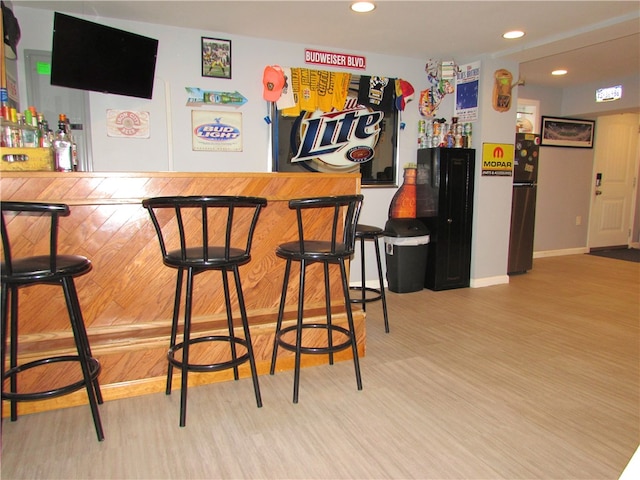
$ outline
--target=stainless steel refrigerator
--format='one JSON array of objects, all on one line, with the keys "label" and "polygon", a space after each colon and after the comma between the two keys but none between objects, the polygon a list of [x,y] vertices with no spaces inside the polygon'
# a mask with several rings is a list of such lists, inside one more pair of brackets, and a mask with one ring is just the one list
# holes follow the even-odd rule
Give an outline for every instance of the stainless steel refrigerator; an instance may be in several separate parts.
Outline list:
[{"label": "stainless steel refrigerator", "polygon": [[537,176],[539,155],[540,135],[527,133],[517,133],[516,137],[513,179],[513,189],[508,264],[508,274],[515,274],[524,273],[532,268],[537,187]]}]

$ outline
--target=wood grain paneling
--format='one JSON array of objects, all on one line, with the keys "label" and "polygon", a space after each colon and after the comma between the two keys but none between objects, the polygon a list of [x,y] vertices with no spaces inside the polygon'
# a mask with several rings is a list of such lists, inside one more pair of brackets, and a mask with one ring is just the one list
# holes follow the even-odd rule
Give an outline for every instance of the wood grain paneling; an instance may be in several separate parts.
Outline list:
[{"label": "wood grain paneling", "polygon": [[[287,206],[290,198],[359,193],[360,175],[344,174],[162,173],[106,173],[6,172],[0,180],[2,200],[62,202],[71,205],[71,215],[61,220],[59,241],[61,253],[85,254],[93,263],[93,271],[75,280],[93,351],[103,365],[100,379],[107,399],[161,391],[166,364],[166,354],[177,272],[163,265],[156,235],[148,215],[140,202],[146,197],[176,195],[244,195],[265,197],[270,202],[261,214],[253,241],[251,262],[239,268],[260,372],[267,372],[284,271],[284,262],[275,255],[276,245],[296,237],[295,215]],[[61,288],[43,285],[20,290],[20,354],[23,361],[39,356],[72,349],[73,343]],[[220,272],[211,271],[196,276],[193,312],[194,331],[213,332],[223,327],[226,316]],[[13,248],[18,256],[33,254],[46,245],[46,230],[34,219],[15,218],[13,226],[22,230]],[[325,304],[321,266],[311,265],[308,272],[305,316],[321,315]],[[337,266],[331,272],[332,300],[337,322],[345,321]],[[71,396],[47,402],[21,404],[22,413],[68,405],[84,399],[79,394],[76,400]],[[287,300],[286,319],[295,317],[297,293],[295,282],[291,282]],[[362,355],[365,341],[364,314],[356,309],[355,316]],[[198,353],[208,358],[227,354],[219,345]],[[20,380],[27,389],[44,380],[28,373]],[[193,382],[217,381],[216,375],[194,376]],[[235,320],[239,321],[236,298],[232,293]],[[74,372],[61,372],[55,376],[62,380]],[[277,368],[291,368],[285,357]],[[324,229],[323,222],[316,222],[313,228]]]}]

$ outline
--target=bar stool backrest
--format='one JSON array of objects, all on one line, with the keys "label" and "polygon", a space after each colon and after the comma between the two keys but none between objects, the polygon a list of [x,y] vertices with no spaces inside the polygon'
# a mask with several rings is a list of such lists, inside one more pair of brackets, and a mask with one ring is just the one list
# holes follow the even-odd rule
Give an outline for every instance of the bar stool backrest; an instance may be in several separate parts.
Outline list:
[{"label": "bar stool backrest", "polygon": [[[302,254],[309,253],[309,250],[322,244],[329,245],[331,255],[349,256],[353,254],[355,241],[356,229],[364,195],[357,195],[348,195],[294,199],[289,201],[289,207],[296,210],[299,248]],[[305,222],[310,222],[311,220],[316,221],[328,222],[325,229],[314,229],[318,232],[324,232],[323,238],[309,238],[305,233]]]},{"label": "bar stool backrest", "polygon": [[[44,276],[55,275],[57,271],[58,251],[58,231],[59,217],[69,215],[70,211],[68,205],[62,204],[31,202],[20,202],[8,201],[0,203],[1,213],[1,230],[3,254],[2,273],[3,280],[10,279],[14,274],[14,264],[16,260],[12,254],[12,238],[15,244],[18,236],[25,233],[24,224],[20,224],[16,218],[9,218],[24,215],[30,215],[50,217],[49,228],[50,229],[48,251],[46,255],[39,256],[39,261],[32,265],[40,268],[40,274]],[[9,224],[16,222],[16,228],[9,228]],[[9,230],[13,231],[10,239]],[[33,275],[37,273],[34,269]],[[28,258],[37,258],[31,256]]]},{"label": "bar stool backrest", "polygon": [[172,267],[189,266],[204,268],[215,268],[233,263],[240,264],[250,260],[250,251],[254,232],[261,209],[267,205],[267,199],[258,197],[228,196],[174,196],[143,199],[143,205],[149,212],[159,240],[164,263]]}]

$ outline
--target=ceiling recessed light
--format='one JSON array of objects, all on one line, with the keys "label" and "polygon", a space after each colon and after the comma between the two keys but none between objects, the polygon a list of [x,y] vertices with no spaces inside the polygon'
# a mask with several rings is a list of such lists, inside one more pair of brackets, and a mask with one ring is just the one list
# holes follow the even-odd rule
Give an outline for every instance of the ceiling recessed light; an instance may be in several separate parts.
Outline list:
[{"label": "ceiling recessed light", "polygon": [[559,76],[564,75],[568,73],[567,70],[563,69],[558,69],[551,72],[551,74],[555,76]]},{"label": "ceiling recessed light", "polygon": [[374,10],[376,5],[372,2],[364,1],[360,1],[362,2],[356,2],[352,4],[350,8],[355,12],[360,13],[366,13]]},{"label": "ceiling recessed light", "polygon": [[516,30],[512,31],[510,31],[503,34],[503,38],[508,39],[515,39],[523,37],[526,34],[522,31]]}]

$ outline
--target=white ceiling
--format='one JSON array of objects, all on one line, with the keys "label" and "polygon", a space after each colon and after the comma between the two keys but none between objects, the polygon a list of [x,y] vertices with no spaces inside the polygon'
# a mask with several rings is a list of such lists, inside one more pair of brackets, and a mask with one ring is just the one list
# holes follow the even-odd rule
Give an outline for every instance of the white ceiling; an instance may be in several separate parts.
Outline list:
[{"label": "white ceiling", "polygon": [[[368,14],[355,14],[349,10],[350,1],[331,0],[265,1],[178,1],[156,0],[130,1],[48,1],[14,0],[8,4],[95,16],[107,25],[109,18],[114,18],[211,31],[333,48],[341,53],[370,52],[416,58],[426,61],[430,59],[453,60],[460,64],[486,55],[521,62],[520,75],[528,85],[563,87],[595,82],[605,82],[610,78],[634,75],[640,72],[640,1],[457,1],[453,0],[415,1],[378,0],[376,10]],[[517,40],[505,40],[501,36],[505,30],[524,29],[526,36]],[[564,67],[570,73],[563,77],[551,77],[550,70]]]}]

